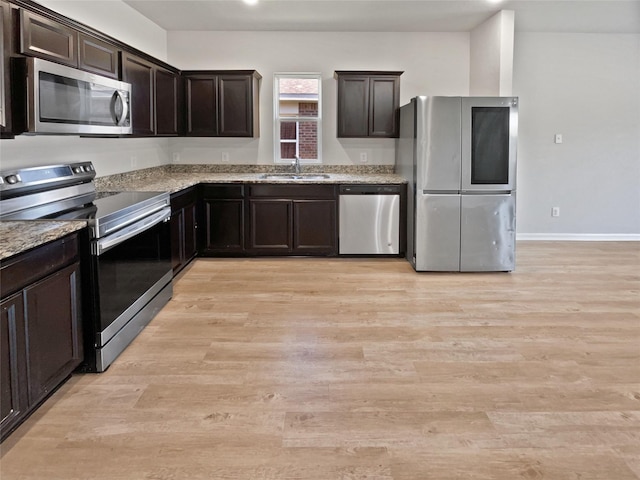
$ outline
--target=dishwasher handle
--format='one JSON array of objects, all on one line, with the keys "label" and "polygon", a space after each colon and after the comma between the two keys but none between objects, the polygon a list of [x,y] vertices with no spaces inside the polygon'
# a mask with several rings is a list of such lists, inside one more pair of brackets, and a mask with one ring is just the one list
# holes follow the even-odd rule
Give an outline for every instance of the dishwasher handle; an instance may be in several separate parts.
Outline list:
[{"label": "dishwasher handle", "polygon": [[339,189],[339,194],[342,195],[399,195],[403,186],[399,185],[375,185],[359,184],[357,185],[341,185]]}]

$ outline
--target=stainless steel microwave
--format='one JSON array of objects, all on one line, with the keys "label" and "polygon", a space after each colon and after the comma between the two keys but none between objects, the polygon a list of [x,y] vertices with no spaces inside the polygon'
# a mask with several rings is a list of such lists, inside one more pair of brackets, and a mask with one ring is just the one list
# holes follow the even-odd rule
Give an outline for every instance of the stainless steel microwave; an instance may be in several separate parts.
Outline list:
[{"label": "stainless steel microwave", "polygon": [[27,58],[26,63],[26,133],[38,134],[115,135],[132,134],[131,114],[131,84],[76,69],[37,58]]}]

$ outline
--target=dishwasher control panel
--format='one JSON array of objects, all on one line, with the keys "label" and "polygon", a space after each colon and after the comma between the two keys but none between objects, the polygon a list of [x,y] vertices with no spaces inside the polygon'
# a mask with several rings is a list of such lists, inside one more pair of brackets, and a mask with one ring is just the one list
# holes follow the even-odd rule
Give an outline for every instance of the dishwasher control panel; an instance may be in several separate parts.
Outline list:
[{"label": "dishwasher control panel", "polygon": [[371,185],[362,184],[358,185],[344,185],[340,186],[339,194],[344,195],[383,195],[385,194],[392,195],[401,193],[401,186],[397,185]]}]

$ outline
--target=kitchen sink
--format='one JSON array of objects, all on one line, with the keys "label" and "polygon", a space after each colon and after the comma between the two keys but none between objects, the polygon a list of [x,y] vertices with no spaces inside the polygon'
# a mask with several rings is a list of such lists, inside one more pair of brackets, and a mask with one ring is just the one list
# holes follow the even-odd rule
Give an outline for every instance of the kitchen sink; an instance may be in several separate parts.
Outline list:
[{"label": "kitchen sink", "polygon": [[330,175],[326,174],[307,173],[307,174],[302,173],[298,174],[292,173],[270,173],[260,175],[259,179],[284,180],[304,180],[308,181],[319,180],[325,180],[330,178]]}]

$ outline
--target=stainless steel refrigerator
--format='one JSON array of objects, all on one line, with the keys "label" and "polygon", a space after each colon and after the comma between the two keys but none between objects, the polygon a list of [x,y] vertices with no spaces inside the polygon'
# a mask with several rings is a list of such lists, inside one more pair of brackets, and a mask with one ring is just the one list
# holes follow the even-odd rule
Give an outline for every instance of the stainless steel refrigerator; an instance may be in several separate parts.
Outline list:
[{"label": "stainless steel refrigerator", "polygon": [[518,99],[514,97],[460,97],[418,96],[400,109],[400,134],[397,145],[396,172],[408,179],[407,258],[417,271],[512,271],[515,267],[516,150],[518,118]]}]

